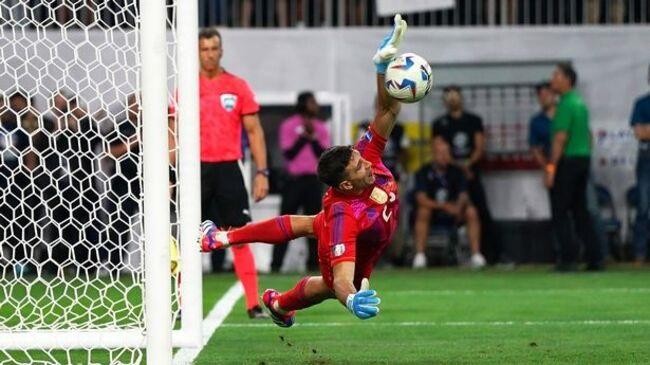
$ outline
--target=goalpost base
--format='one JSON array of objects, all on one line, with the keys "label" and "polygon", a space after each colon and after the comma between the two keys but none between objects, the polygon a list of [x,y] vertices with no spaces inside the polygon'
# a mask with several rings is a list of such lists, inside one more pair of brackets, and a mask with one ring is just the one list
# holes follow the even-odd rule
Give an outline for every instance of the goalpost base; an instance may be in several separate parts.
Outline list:
[{"label": "goalpost base", "polygon": [[[125,329],[113,330],[48,330],[18,331],[12,332],[10,336],[0,336],[0,348],[4,350],[28,350],[59,349],[65,350],[76,349],[102,348],[106,349],[113,348],[146,348],[146,337],[140,329],[123,330]],[[201,346],[201,340],[197,341],[193,331],[176,330],[172,332],[172,347],[195,348]]]}]

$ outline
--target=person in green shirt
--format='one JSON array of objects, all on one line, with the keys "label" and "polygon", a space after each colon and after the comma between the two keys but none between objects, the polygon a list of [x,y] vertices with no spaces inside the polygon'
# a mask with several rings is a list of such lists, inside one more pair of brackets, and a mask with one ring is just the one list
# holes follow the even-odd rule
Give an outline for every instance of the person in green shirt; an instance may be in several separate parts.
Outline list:
[{"label": "person in green shirt", "polygon": [[561,96],[551,125],[552,135],[551,156],[545,168],[545,184],[550,190],[553,228],[559,245],[559,254],[556,270],[561,271],[574,271],[577,267],[579,248],[574,240],[573,227],[577,230],[577,234],[585,246],[586,270],[604,270],[602,246],[597,238],[593,222],[587,210],[586,190],[590,173],[591,139],[589,124],[589,111],[583,99],[575,89],[577,74],[569,63],[559,63],[552,74],[551,87]]}]

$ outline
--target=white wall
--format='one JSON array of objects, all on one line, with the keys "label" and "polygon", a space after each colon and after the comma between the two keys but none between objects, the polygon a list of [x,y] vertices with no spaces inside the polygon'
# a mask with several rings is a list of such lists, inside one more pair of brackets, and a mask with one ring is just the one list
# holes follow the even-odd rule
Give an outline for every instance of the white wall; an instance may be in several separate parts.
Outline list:
[{"label": "white wall", "polygon": [[[418,53],[433,63],[538,61],[564,59],[573,61],[579,74],[579,86],[590,105],[594,123],[625,122],[629,116],[632,101],[639,94],[648,90],[646,79],[648,63],[650,63],[650,27],[592,27],[570,28],[557,27],[531,28],[429,28],[409,29],[401,50]],[[374,90],[374,70],[371,60],[378,42],[383,36],[387,29],[327,29],[295,31],[289,30],[223,30],[225,52],[223,63],[230,70],[246,78],[256,91],[292,91],[306,89],[349,93],[351,97],[353,119],[365,118],[370,111]],[[403,119],[417,119],[417,107],[407,107]]]}]

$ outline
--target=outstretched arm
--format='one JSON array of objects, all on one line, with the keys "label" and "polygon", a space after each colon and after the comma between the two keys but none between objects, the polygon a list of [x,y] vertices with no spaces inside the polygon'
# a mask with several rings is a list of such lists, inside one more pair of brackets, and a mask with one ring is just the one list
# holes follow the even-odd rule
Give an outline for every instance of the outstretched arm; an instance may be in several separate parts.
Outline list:
[{"label": "outstretched arm", "polygon": [[407,24],[398,13],[394,19],[394,26],[391,32],[382,41],[376,53],[373,58],[377,72],[377,113],[372,123],[371,128],[375,130],[381,137],[388,138],[393,128],[400,109],[400,103],[389,95],[385,87],[385,74],[389,63],[394,59],[397,54],[399,45],[403,38],[407,28]]},{"label": "outstretched arm", "polygon": [[390,135],[397,119],[397,116],[402,105],[388,94],[385,87],[385,74],[377,74],[378,104],[377,113],[372,123],[372,128],[381,136],[387,139]]},{"label": "outstretched arm", "polygon": [[333,267],[333,289],[338,300],[345,306],[347,299],[350,294],[355,294],[357,291],[353,283],[355,268],[355,261],[346,261],[338,264]]}]

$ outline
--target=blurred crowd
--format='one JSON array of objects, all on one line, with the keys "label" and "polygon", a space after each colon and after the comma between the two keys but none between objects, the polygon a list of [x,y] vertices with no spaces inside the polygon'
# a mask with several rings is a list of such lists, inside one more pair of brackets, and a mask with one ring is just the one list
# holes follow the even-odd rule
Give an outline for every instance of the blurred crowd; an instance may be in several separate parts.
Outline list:
[{"label": "blurred crowd", "polygon": [[111,118],[105,113],[90,114],[79,102],[77,96],[66,90],[58,90],[49,97],[47,111],[41,112],[35,107],[34,96],[23,90],[17,90],[0,98],[0,188],[2,195],[0,202],[0,239],[3,243],[1,267],[3,271],[14,269],[18,273],[41,271],[56,275],[68,271],[81,270],[87,275],[103,272],[115,272],[137,264],[138,255],[131,255],[129,243],[138,239],[140,221],[137,217],[141,201],[141,178],[138,94],[126,95],[122,112]]},{"label": "blurred crowd", "polygon": [[[569,63],[559,63],[548,81],[540,83],[535,87],[540,110],[531,117],[528,128],[530,152],[543,177],[543,182],[548,191],[551,210],[551,223],[556,254],[556,271],[576,271],[584,260],[586,270],[604,270],[607,255],[622,259],[631,259],[637,267],[643,265],[647,258],[650,223],[648,191],[650,167],[648,163],[650,136],[650,94],[643,95],[633,104],[629,123],[638,141],[637,177],[635,185],[628,188],[627,203],[630,207],[628,229],[632,232],[629,247],[620,241],[621,223],[616,216],[611,194],[605,186],[597,184],[593,177],[591,160],[593,146],[588,106],[575,88],[578,80],[578,73]],[[424,165],[415,175],[414,187],[409,193],[409,200],[413,205],[409,223],[413,228],[415,254],[412,265],[415,269],[427,265],[427,248],[432,242],[431,231],[442,231],[449,236],[457,236],[456,227],[465,225],[470,254],[468,264],[473,267],[480,267],[487,263],[512,264],[502,245],[502,237],[491,218],[481,181],[481,162],[485,154],[485,134],[480,116],[464,110],[461,87],[451,86],[444,90],[442,96],[447,113],[432,122],[432,162]],[[650,67],[647,78],[650,84]]]},{"label": "blurred crowd", "polygon": [[[409,25],[415,26],[525,25],[627,24],[646,23],[650,20],[650,8],[644,0],[480,0],[456,0],[455,6],[439,10],[423,11],[408,14]],[[389,25],[391,16],[377,16],[377,0],[337,0],[331,1],[315,0],[199,0],[199,26],[258,27],[278,27],[365,26]],[[134,27],[138,14],[137,2],[122,0],[112,0],[103,2],[89,1],[55,0],[46,2],[39,0],[5,0],[1,9],[3,19],[13,19],[14,24],[33,26],[39,24],[49,26],[82,27],[97,25],[104,27]],[[175,0],[167,0],[169,7],[168,17],[170,25],[174,20],[175,15],[171,6]]]},{"label": "blurred crowd", "polygon": [[[649,19],[648,10],[641,0],[630,1],[620,0],[560,0],[538,1],[510,0],[483,1],[457,0],[454,6],[440,10],[424,11],[408,14],[409,25],[418,26],[466,26],[491,24],[516,25],[587,24],[616,24],[645,22]],[[366,26],[385,25],[390,23],[390,16],[377,16],[377,0],[345,0],[339,1],[307,0],[291,0],[269,1],[243,0],[225,1],[201,1],[202,14],[201,21],[203,26],[260,27],[281,27],[304,26],[310,27],[329,26]]]}]

